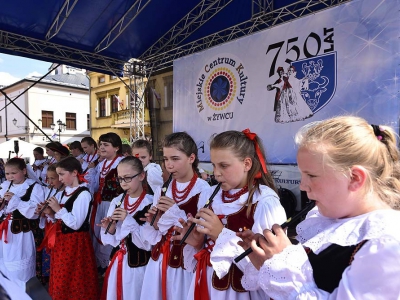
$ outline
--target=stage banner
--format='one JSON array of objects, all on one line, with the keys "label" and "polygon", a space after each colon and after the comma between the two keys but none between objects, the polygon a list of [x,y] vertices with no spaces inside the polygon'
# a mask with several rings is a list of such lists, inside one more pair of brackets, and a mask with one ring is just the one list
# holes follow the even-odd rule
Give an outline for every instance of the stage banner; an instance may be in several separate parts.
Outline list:
[{"label": "stage banner", "polygon": [[269,169],[275,182],[277,188],[285,188],[289,190],[296,196],[297,202],[296,210],[299,211],[302,209],[301,202],[301,192],[299,188],[301,177],[298,167],[295,165],[270,165]]},{"label": "stage banner", "polygon": [[228,130],[242,130],[247,128],[260,135],[266,148],[269,163],[286,164],[296,163],[295,133],[305,124],[333,116],[351,114],[360,116],[375,124],[385,124],[398,128],[399,109],[398,76],[399,43],[398,39],[399,23],[399,1],[365,0],[351,2],[259,32],[175,61],[173,75],[174,92],[173,131],[185,131],[192,135],[199,147],[199,157],[201,161],[209,161],[209,140],[213,134]]}]

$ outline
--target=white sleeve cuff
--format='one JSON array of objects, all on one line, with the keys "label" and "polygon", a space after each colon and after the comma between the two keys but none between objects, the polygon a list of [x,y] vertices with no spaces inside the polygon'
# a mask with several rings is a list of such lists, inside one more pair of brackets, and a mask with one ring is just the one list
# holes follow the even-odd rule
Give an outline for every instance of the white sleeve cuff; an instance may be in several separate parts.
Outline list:
[{"label": "white sleeve cuff", "polygon": [[249,263],[246,267],[243,273],[244,273],[243,277],[242,277],[241,281],[243,288],[249,291],[254,291],[259,289],[260,288],[258,280],[259,274],[259,270],[256,269],[252,263]]},{"label": "white sleeve cuff", "polygon": [[234,258],[241,254],[243,252],[243,248],[236,243],[241,239],[235,235],[237,234],[231,230],[224,228],[219,235],[216,241],[212,252],[210,258],[211,263],[218,277],[221,278],[225,276],[228,273]]},{"label": "white sleeve cuff", "polygon": [[55,218],[58,219],[62,219],[63,216],[67,214],[68,214],[68,213],[67,209],[63,207],[64,208],[62,208],[56,213],[55,214]]},{"label": "white sleeve cuff", "polygon": [[179,219],[181,218],[186,221],[187,219],[186,213],[182,210],[181,210],[177,204],[175,204],[167,210],[160,218],[157,225],[159,229],[162,234],[166,234],[169,229],[173,226],[177,226],[181,227],[183,226],[179,223]]},{"label": "white sleeve cuff", "polygon": [[147,241],[152,245],[156,245],[161,239],[162,238],[162,234],[147,222],[142,226],[143,231],[143,235],[145,236]]},{"label": "white sleeve cuff", "polygon": [[122,240],[132,232],[136,230],[139,230],[139,225],[132,216],[128,215],[127,216],[122,223],[119,229],[118,231],[117,229],[116,237],[118,240]]},{"label": "white sleeve cuff", "polygon": [[307,290],[317,288],[313,278],[313,271],[307,255],[301,244],[286,247],[281,253],[275,255],[270,259],[266,260],[260,269],[258,281],[260,286],[271,298],[282,299],[293,299],[297,295]]}]

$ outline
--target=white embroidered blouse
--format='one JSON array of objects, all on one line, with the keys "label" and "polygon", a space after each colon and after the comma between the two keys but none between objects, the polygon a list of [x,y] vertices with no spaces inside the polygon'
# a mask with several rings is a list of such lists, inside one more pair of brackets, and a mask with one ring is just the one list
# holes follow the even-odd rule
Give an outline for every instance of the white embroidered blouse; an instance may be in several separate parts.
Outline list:
[{"label": "white embroidered blouse", "polygon": [[[243,286],[247,289],[254,290],[261,287],[267,295],[276,300],[283,299],[383,299],[400,299],[400,290],[398,286],[400,279],[400,212],[392,210],[378,210],[352,218],[338,219],[327,218],[318,213],[318,209],[314,208],[308,215],[306,219],[297,226],[298,239],[301,244],[288,246],[280,253],[265,262],[259,271],[251,264],[247,265],[242,281]],[[318,288],[313,277],[313,271],[305,251],[303,247],[309,247],[316,255],[332,244],[343,246],[349,246],[357,244],[364,240],[368,240],[355,255],[352,263],[344,271],[338,287],[331,293]]]}]

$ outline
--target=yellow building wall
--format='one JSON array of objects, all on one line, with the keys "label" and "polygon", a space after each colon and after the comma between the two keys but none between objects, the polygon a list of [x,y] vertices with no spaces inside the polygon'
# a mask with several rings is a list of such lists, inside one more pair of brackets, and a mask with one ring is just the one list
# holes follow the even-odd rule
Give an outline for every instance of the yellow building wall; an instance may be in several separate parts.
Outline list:
[{"label": "yellow building wall", "polygon": [[[159,163],[162,159],[162,142],[165,137],[173,132],[173,71],[170,69],[161,73],[152,74],[148,81],[145,93],[145,127],[145,132],[146,138],[151,139],[153,146],[153,159]],[[100,117],[99,108],[99,98],[103,97],[107,98],[109,103],[113,94],[117,94],[121,102],[123,102],[124,108],[129,108],[129,95],[127,87],[117,78],[113,78],[108,75],[95,72],[89,72],[90,82],[90,104],[91,126],[91,136],[97,141],[101,135],[111,131],[117,133],[121,138],[125,138],[129,140],[129,125],[122,129],[112,127],[118,121],[116,115],[124,112],[124,110],[114,113],[107,113],[105,117]],[[126,77],[122,80],[129,86],[129,78]]]},{"label": "yellow building wall", "polygon": [[172,91],[168,90],[172,89],[173,75],[173,71],[171,69],[166,72],[155,74],[149,78],[149,86],[155,90],[158,95],[159,99],[154,95],[150,95],[150,101],[152,97],[152,116],[153,148],[153,159],[159,163],[162,159],[162,142],[165,137],[173,132],[173,100],[168,102],[168,96],[173,97]]},{"label": "yellow building wall", "polygon": [[[98,141],[100,135],[110,132],[114,132],[123,138],[129,139],[130,130],[129,129],[129,121],[124,125],[120,125],[124,128],[115,128],[118,117],[123,114],[129,117],[129,90],[127,86],[129,86],[130,82],[128,77],[121,78],[125,83],[125,84],[117,77],[95,72],[88,72],[88,76],[90,77],[90,101],[91,135],[94,140]],[[122,103],[123,107],[118,106],[118,112],[111,112],[112,104],[112,95],[118,95],[119,99]],[[106,98],[106,111],[105,116],[100,116],[100,107],[99,98]],[[149,124],[150,118],[148,109],[145,108],[145,122]],[[151,133],[150,126],[145,126],[145,134],[149,136]],[[131,133],[134,135],[134,128]],[[134,117],[132,123],[134,124]]]}]

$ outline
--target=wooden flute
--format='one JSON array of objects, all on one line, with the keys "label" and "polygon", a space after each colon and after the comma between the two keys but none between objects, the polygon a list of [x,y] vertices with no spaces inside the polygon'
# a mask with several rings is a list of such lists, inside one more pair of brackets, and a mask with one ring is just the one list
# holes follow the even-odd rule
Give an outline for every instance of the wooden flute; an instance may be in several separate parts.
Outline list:
[{"label": "wooden flute", "polygon": [[[170,183],[171,183],[172,179],[172,173],[171,173],[168,179],[163,185],[161,191],[161,196],[165,196],[167,190]],[[158,214],[158,210],[159,212],[158,208],[155,214],[154,214],[150,223],[151,226],[153,226]]]},{"label": "wooden flute", "polygon": [[[5,201],[4,197],[3,199],[5,202],[5,204],[3,210],[4,210],[3,214],[5,214],[5,211],[7,207],[9,201]],[[13,180],[11,180],[6,192],[6,193],[10,191],[10,187],[11,188],[13,184]]]},{"label": "wooden flute", "polygon": [[[122,204],[127,193],[127,190],[125,190],[121,197],[120,202],[118,202],[115,208],[115,209],[119,208]],[[108,234],[109,230],[110,230],[111,226],[114,222],[114,220],[112,220],[108,225],[105,231],[105,234]],[[116,224],[119,221],[115,221]]]},{"label": "wooden flute", "polygon": [[[215,188],[212,194],[207,201],[203,207],[204,208],[208,208],[212,203],[214,198],[220,189],[221,185],[221,183],[218,183],[218,184]],[[196,223],[192,223],[189,228],[188,230],[183,237],[180,242],[180,245],[182,245],[193,230],[196,225]],[[199,217],[195,218],[198,219],[199,219]]]},{"label": "wooden flute", "polygon": [[[311,200],[299,213],[292,217],[286,220],[281,226],[282,229],[284,229],[291,225],[301,217],[305,214],[309,212],[315,205],[315,201],[313,201]],[[253,252],[253,249],[250,247],[241,254],[234,259],[235,262],[237,263],[242,260],[242,259],[248,255]]]},{"label": "wooden flute", "polygon": [[[40,216],[38,217],[40,217],[44,210],[49,206],[49,202],[47,202],[50,198],[51,193],[53,189],[53,187],[52,187],[48,195],[48,199],[47,197],[46,202],[40,211],[38,215]],[[52,196],[54,196],[63,188],[64,184],[63,184],[57,189],[56,190],[56,191],[54,195]]]}]

